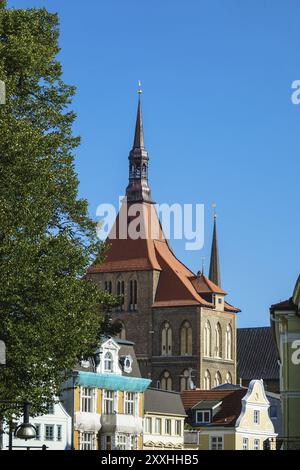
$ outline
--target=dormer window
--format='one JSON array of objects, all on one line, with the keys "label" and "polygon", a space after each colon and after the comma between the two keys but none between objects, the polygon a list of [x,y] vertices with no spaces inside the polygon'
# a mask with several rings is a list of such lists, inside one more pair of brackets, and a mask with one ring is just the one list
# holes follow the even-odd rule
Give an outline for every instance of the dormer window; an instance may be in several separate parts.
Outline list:
[{"label": "dormer window", "polygon": [[211,413],[209,410],[203,411],[201,410],[202,411],[197,410],[199,411],[196,411],[196,423],[199,424],[207,424],[211,422]]},{"label": "dormer window", "polygon": [[112,372],[113,370],[113,361],[112,354],[109,352],[107,352],[104,357],[104,371],[107,372]]}]

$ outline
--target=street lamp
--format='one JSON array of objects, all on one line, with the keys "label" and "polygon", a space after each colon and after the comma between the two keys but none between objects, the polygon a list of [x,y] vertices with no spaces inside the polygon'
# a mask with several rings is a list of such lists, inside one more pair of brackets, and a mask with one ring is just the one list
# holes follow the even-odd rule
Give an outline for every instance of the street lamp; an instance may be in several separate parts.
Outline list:
[{"label": "street lamp", "polygon": [[36,438],[37,434],[37,432],[36,427],[29,423],[29,410],[30,404],[29,402],[25,401],[23,405],[24,412],[23,423],[16,428],[14,435],[15,437],[20,439],[27,440]]}]

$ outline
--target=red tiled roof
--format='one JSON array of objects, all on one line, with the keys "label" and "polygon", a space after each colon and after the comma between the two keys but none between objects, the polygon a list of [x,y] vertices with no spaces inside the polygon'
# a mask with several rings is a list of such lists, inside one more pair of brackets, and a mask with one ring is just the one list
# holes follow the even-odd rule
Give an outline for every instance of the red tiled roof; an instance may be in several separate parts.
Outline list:
[{"label": "red tiled roof", "polygon": [[[178,260],[171,250],[164,236],[154,205],[150,203],[143,202],[134,205],[138,211],[135,216],[131,215],[133,204],[123,204],[117,217],[114,225],[108,237],[107,241],[110,246],[105,261],[100,264],[93,264],[88,270],[88,274],[101,272],[105,273],[123,271],[156,270],[160,272],[158,284],[154,301],[153,307],[164,307],[192,305],[200,305],[213,308],[213,304],[202,297],[200,293],[215,292],[226,294],[223,290],[211,282],[204,276],[200,279],[182,263]],[[129,233],[131,224],[138,220],[142,221],[140,229],[144,236],[136,239],[132,238]],[[235,312],[239,310],[225,303],[225,310]],[[120,227],[123,227],[125,234],[120,234]]]},{"label": "red tiled roof", "polygon": [[181,395],[184,407],[187,412],[191,410],[194,406],[202,400],[207,400],[211,401],[214,400],[222,402],[220,408],[214,416],[211,424],[221,426],[234,426],[241,412],[242,406],[242,399],[247,393],[247,388],[239,388],[241,389],[225,390],[211,390],[207,391],[203,390],[187,390],[181,393]]},{"label": "red tiled roof", "polygon": [[227,295],[227,293],[217,285],[215,284],[211,281],[205,276],[202,273],[197,276],[192,276],[191,281],[195,288],[197,292],[201,294],[206,293],[216,293],[220,294]]}]

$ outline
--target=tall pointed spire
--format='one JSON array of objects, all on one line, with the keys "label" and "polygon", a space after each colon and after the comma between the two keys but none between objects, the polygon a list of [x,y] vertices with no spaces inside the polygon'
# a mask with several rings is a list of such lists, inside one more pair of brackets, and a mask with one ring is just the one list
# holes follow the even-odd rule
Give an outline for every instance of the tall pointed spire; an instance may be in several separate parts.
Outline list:
[{"label": "tall pointed spire", "polygon": [[140,94],[139,93],[138,107],[137,114],[135,131],[134,142],[133,148],[145,148],[144,142],[143,127],[142,119],[141,104]]},{"label": "tall pointed spire", "polygon": [[145,148],[144,140],[141,105],[141,95],[142,91],[140,88],[140,81],[139,83],[139,88],[138,92],[139,94],[137,114],[134,139],[133,147],[129,155],[129,183],[126,190],[127,201],[132,202],[152,202],[151,195],[151,191],[148,185],[148,164],[149,160],[148,153]]},{"label": "tall pointed spire", "polygon": [[[213,236],[211,252],[210,267],[209,274],[209,278],[212,282],[220,287],[221,287],[220,265],[219,260],[219,254],[217,238],[217,227],[216,222],[217,216],[215,212],[214,214],[214,221]],[[213,206],[215,210],[216,205],[213,205]]]}]

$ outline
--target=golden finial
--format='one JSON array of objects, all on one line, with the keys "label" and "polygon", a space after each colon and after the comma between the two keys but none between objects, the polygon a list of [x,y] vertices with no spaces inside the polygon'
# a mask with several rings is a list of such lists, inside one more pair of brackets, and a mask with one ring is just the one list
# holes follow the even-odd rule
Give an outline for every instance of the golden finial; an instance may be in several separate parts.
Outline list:
[{"label": "golden finial", "polygon": [[140,79],[138,82],[138,88],[139,86],[138,90],[138,94],[141,95],[142,93],[141,85],[142,86]]}]

